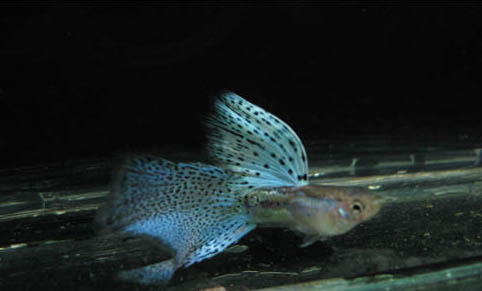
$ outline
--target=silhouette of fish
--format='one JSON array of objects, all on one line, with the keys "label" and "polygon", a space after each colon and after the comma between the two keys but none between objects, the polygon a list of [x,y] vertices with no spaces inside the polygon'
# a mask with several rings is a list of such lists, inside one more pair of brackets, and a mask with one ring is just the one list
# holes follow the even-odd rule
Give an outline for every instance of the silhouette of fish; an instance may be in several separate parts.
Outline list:
[{"label": "silhouette of fish", "polygon": [[303,247],[325,238],[345,233],[360,223],[374,216],[382,206],[380,196],[358,187],[340,187],[309,184],[307,155],[304,146],[294,131],[282,120],[231,92],[225,92],[215,101],[213,114],[208,117],[206,124],[209,131],[208,153],[217,166],[199,163],[174,163],[154,156],[134,156],[127,160],[119,171],[113,185],[112,198],[98,216],[98,220],[106,227],[124,233],[151,237],[172,252],[172,259],[119,273],[120,279],[145,284],[167,284],[176,270],[216,255],[237,241],[257,226],[284,227],[304,235]]}]

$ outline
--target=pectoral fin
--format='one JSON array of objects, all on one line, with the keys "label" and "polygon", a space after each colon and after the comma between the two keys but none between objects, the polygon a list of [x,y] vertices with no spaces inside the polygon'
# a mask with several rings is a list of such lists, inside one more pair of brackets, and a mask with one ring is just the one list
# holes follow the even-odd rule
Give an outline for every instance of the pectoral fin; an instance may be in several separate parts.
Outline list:
[{"label": "pectoral fin", "polygon": [[316,235],[308,235],[304,237],[303,242],[299,247],[303,248],[306,247],[307,247],[317,242],[318,241],[323,240],[323,236],[322,238],[320,235],[314,234]]}]

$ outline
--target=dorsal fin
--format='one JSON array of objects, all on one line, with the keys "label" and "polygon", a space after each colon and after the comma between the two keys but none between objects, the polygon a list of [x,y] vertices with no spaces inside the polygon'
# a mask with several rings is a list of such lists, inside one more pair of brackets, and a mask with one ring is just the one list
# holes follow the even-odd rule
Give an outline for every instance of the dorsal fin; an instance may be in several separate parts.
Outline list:
[{"label": "dorsal fin", "polygon": [[284,122],[275,116],[261,108],[245,100],[241,97],[231,92],[225,92],[215,101],[215,112],[206,120],[209,131],[208,153],[213,160],[224,167],[236,172],[245,174],[247,179],[258,187],[299,186],[308,184],[308,166],[305,148],[296,133]]}]

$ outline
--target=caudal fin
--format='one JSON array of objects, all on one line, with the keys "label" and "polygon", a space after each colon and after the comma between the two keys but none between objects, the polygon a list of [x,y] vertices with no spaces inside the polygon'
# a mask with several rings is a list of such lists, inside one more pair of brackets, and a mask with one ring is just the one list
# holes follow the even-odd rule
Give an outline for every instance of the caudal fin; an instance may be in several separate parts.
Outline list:
[{"label": "caudal fin", "polygon": [[[220,168],[199,163],[191,164],[181,163],[177,164],[155,157],[137,156],[126,161],[115,181],[111,200],[99,216],[105,226],[128,234],[151,236],[173,252],[173,259],[168,263],[161,263],[121,273],[121,278],[145,283],[168,280],[176,269],[212,257],[237,241],[256,226],[250,221],[243,204],[243,196],[253,188],[239,175]],[[161,280],[153,273],[162,268]]]},{"label": "caudal fin", "polygon": [[119,279],[125,281],[147,285],[165,285],[169,282],[173,275],[176,269],[176,266],[173,259],[170,259],[159,263],[153,264],[139,268],[134,269],[125,271],[121,271],[118,275]]},{"label": "caudal fin", "polygon": [[170,190],[170,186],[178,184],[178,179],[174,178],[176,173],[177,165],[167,160],[158,158],[153,156],[133,156],[126,159],[115,173],[113,179],[111,187],[111,193],[105,206],[99,210],[96,220],[99,225],[115,230],[122,230],[127,226],[138,221],[151,216],[158,212],[158,208],[162,206],[164,212],[171,206],[164,200],[171,195],[166,193]]}]

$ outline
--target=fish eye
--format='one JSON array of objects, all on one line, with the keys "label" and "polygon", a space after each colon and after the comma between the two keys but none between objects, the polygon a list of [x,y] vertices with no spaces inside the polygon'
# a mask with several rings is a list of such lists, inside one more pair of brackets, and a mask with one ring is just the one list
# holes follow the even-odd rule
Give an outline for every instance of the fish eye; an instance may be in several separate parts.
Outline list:
[{"label": "fish eye", "polygon": [[351,209],[356,213],[361,213],[363,210],[363,206],[361,202],[357,200],[355,200],[351,205]]}]

